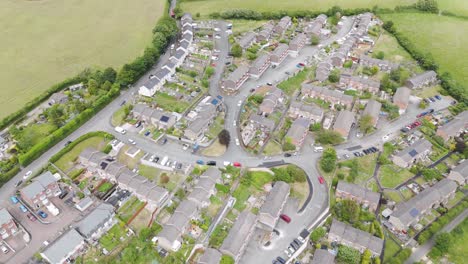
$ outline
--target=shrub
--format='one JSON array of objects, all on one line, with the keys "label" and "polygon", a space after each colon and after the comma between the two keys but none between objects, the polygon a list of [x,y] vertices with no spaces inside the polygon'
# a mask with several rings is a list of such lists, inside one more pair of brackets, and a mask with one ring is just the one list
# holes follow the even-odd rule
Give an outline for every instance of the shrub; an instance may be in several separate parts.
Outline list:
[{"label": "shrub", "polygon": [[160,177],[160,184],[167,184],[170,180],[169,176],[165,173],[163,173]]},{"label": "shrub", "polygon": [[330,172],[334,170],[336,166],[337,155],[335,149],[331,148],[327,148],[323,153],[323,154],[320,160],[320,165],[322,169],[326,172]]}]

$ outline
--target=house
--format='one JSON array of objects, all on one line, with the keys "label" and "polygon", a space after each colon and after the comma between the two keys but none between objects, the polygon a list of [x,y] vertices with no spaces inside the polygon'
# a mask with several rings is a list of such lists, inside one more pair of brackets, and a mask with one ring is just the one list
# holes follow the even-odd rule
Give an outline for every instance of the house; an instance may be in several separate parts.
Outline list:
[{"label": "house", "polygon": [[335,90],[331,90],[325,87],[321,87],[308,84],[302,84],[301,91],[302,96],[304,97],[317,98],[330,103],[333,106],[337,104],[341,105],[348,109],[351,109],[353,104],[354,98],[351,96]]},{"label": "house", "polygon": [[432,144],[425,139],[420,139],[413,144],[407,147],[401,151],[396,154],[392,155],[392,161],[397,165],[401,167],[406,168],[411,167],[415,163],[420,160],[424,159],[428,155],[432,152]]},{"label": "house", "polygon": [[372,118],[372,123],[375,128],[379,119],[380,111],[382,104],[379,102],[375,100],[371,99],[372,100],[369,100],[362,114],[361,118],[367,115],[371,116]]},{"label": "house", "polygon": [[199,208],[207,207],[210,203],[210,197],[216,193],[215,185],[220,182],[221,177],[221,173],[218,169],[214,168],[210,168],[202,174],[199,178],[198,182],[193,189],[193,191],[188,195],[187,199],[197,203]]},{"label": "house", "polygon": [[256,34],[253,32],[247,32],[238,42],[238,43],[244,51],[245,50],[251,46],[255,41],[256,37]]},{"label": "house", "polygon": [[188,200],[183,200],[176,209],[174,213],[163,227],[162,231],[157,235],[157,239],[159,246],[169,251],[173,251],[174,252],[179,250],[181,246],[182,242],[182,235],[187,232],[191,221],[197,218],[198,214],[198,208],[195,202]]},{"label": "house", "polygon": [[198,113],[194,120],[190,122],[184,132],[184,136],[189,139],[193,141],[197,140],[202,138],[204,134],[209,128],[217,114],[216,107],[211,104],[207,104],[200,106]]},{"label": "house", "polygon": [[197,264],[219,264],[221,260],[222,256],[222,254],[216,249],[211,248],[207,248],[197,262]]},{"label": "house", "polygon": [[58,92],[53,94],[52,94],[50,98],[49,99],[48,104],[51,106],[55,104],[64,104],[68,102],[69,101],[68,97],[69,96],[62,92]]},{"label": "house", "polygon": [[270,61],[272,65],[276,65],[277,66],[281,64],[288,55],[288,51],[289,47],[287,44],[280,43],[277,47],[271,54],[270,57]]},{"label": "house", "polygon": [[254,124],[257,127],[262,130],[269,131],[273,131],[273,130],[275,126],[275,122],[272,120],[259,115],[252,115],[250,118],[250,122]]},{"label": "house", "polygon": [[376,94],[379,92],[380,88],[380,81],[377,81],[366,77],[352,76],[348,74],[341,74],[340,77],[340,83],[339,81],[340,86],[346,87],[348,89],[353,89],[359,91],[367,91],[371,93]]},{"label": "house", "polygon": [[49,263],[53,264],[57,264],[70,263],[70,260],[72,260],[79,255],[80,250],[85,247],[85,240],[75,229],[71,229],[56,240],[47,247],[44,251],[40,253],[41,257]]},{"label": "house", "polygon": [[372,212],[375,212],[379,204],[380,200],[380,193],[373,192],[361,186],[343,181],[339,181],[336,188],[336,198],[352,200],[362,205]]},{"label": "house", "polygon": [[268,23],[264,25],[262,29],[256,37],[257,42],[269,41],[268,40],[270,39],[272,32],[273,34],[273,30],[274,26],[270,23]]},{"label": "house", "polygon": [[239,263],[239,261],[244,252],[247,245],[253,233],[257,221],[256,217],[257,216],[246,210],[239,214],[237,219],[226,238],[225,238],[221,247],[220,246],[220,251],[224,254],[231,256],[234,260],[235,263]]},{"label": "house", "polygon": [[397,89],[393,97],[393,103],[397,106],[399,107],[399,113],[400,115],[404,113],[405,113],[409,103],[409,99],[411,94],[411,90],[406,87],[401,87]]},{"label": "house", "polygon": [[307,36],[309,38],[316,37],[321,38],[324,36],[324,32],[322,29],[325,24],[326,24],[327,20],[327,16],[323,14],[320,14],[320,15],[310,22],[304,28],[304,32]]},{"label": "house", "polygon": [[282,18],[281,19],[278,23],[274,28],[274,33],[280,35],[282,35],[291,24],[291,17],[287,16],[286,16]]},{"label": "house", "polygon": [[144,104],[137,104],[132,108],[132,113],[135,119],[143,121],[154,126],[158,129],[167,129],[172,127],[176,123],[177,119],[173,114],[165,112],[161,110],[153,108]]},{"label": "house", "polygon": [[453,181],[449,179],[443,179],[431,187],[426,189],[406,202],[399,203],[390,216],[389,221],[396,230],[405,231],[411,226],[417,224],[422,217],[441,204],[445,205],[448,201],[454,197],[458,185]]},{"label": "house", "polygon": [[335,255],[334,255],[327,251],[329,250],[321,249],[317,249],[314,254],[311,264],[333,264],[335,263],[334,258],[335,260]]},{"label": "house", "polygon": [[417,75],[407,80],[405,86],[412,89],[419,88],[433,84],[437,82],[437,75],[435,71],[427,71],[425,72]]},{"label": "house", "polygon": [[58,184],[59,178],[56,178],[50,171],[46,171],[46,172],[37,177],[33,179],[33,182],[20,190],[21,198],[33,208],[39,208],[42,206],[43,202],[47,202],[47,198],[53,196],[57,196],[61,194],[61,190]]},{"label": "house", "polygon": [[320,123],[322,120],[324,116],[324,111],[319,107],[314,104],[306,104],[301,102],[295,101],[293,101],[290,106],[288,113],[289,115],[292,119],[303,118],[310,120],[313,123]]},{"label": "house", "polygon": [[456,181],[459,185],[463,186],[467,183],[468,175],[468,159],[466,159],[451,170],[447,178]]},{"label": "house", "polygon": [[341,67],[344,63],[347,57],[347,55],[342,51],[337,51],[332,54],[330,58],[332,65],[336,67]]},{"label": "house", "polygon": [[190,13],[184,13],[181,18],[180,21],[181,19],[181,24],[184,26],[190,24],[190,26],[193,20],[192,17]]},{"label": "house", "polygon": [[294,120],[292,124],[285,137],[286,141],[290,140],[292,144],[296,146],[297,149],[301,147],[303,144],[308,132],[310,124],[310,120],[303,118],[299,118],[295,120]]},{"label": "house", "polygon": [[81,89],[85,87],[83,83],[77,83],[79,84],[70,85],[67,89],[73,92]]},{"label": "house", "polygon": [[376,66],[378,67],[380,71],[386,72],[390,72],[390,71],[398,68],[398,64],[390,62],[390,61],[373,58],[365,55],[362,55],[359,60],[359,62],[362,66],[367,67],[371,67]]},{"label": "house", "polygon": [[331,70],[333,66],[330,60],[324,60],[317,65],[316,74],[316,80],[320,81],[321,82],[327,80],[330,74]]},{"label": "house", "polygon": [[79,211],[83,212],[93,204],[94,202],[91,197],[87,196],[86,197],[82,199],[77,203],[76,202],[75,206]]},{"label": "house", "polygon": [[468,111],[465,111],[461,113],[454,117],[454,119],[447,123],[439,127],[438,128],[436,134],[441,137],[446,141],[449,139],[457,136],[468,129]]},{"label": "house", "polygon": [[98,239],[112,227],[116,222],[114,219],[114,208],[111,204],[103,203],[98,206],[89,214],[82,220],[76,225],[76,229],[85,239],[89,241],[93,240],[95,241]]},{"label": "house", "polygon": [[282,181],[278,181],[274,183],[273,187],[268,194],[262,206],[259,211],[258,215],[258,219],[259,223],[263,224],[263,227],[270,231],[274,229],[285,204],[290,193],[290,187],[288,183]]},{"label": "house", "polygon": [[279,104],[283,103],[283,97],[284,95],[282,91],[276,87],[271,87],[271,88],[267,93],[262,102],[259,106],[259,110],[260,114],[267,116],[273,112],[277,106]]},{"label": "house", "polygon": [[249,67],[245,66],[241,66],[236,69],[236,70],[229,74],[229,75],[223,82],[221,86],[225,93],[232,94],[236,92],[237,92],[240,87],[249,77]]},{"label": "house", "polygon": [[0,237],[1,235],[0,242],[4,240],[11,236],[15,235],[19,230],[17,225],[14,219],[8,211],[7,209],[3,208],[1,209],[0,210]]},{"label": "house", "polygon": [[350,111],[346,110],[343,110],[338,113],[337,117],[333,126],[333,131],[338,132],[343,138],[347,139],[349,135],[349,133],[355,121],[354,113]]},{"label": "house", "polygon": [[346,224],[335,219],[333,219],[328,236],[328,240],[331,242],[335,242],[355,249],[363,253],[367,248],[375,258],[381,255],[383,249],[384,241],[377,237],[375,237],[369,233],[355,228],[348,224]]},{"label": "house", "polygon": [[250,77],[258,79],[266,71],[270,65],[270,58],[268,54],[264,54],[262,55],[261,55],[254,61],[250,67],[249,72]]},{"label": "house", "polygon": [[159,79],[155,78],[151,78],[145,82],[139,89],[139,95],[145,96],[148,97],[152,97],[155,93],[161,89],[165,82],[166,81],[160,81]]},{"label": "house", "polygon": [[305,34],[301,33],[298,33],[289,43],[289,54],[293,57],[297,57],[300,51],[304,46],[307,40],[307,36]]}]

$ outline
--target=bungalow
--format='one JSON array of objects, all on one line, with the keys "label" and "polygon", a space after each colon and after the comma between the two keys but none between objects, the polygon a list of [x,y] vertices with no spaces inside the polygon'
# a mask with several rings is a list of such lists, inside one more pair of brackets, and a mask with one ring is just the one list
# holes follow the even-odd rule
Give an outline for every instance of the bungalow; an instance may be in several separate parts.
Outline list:
[{"label": "bungalow", "polygon": [[386,72],[390,72],[390,71],[398,68],[398,64],[390,62],[390,61],[373,58],[365,55],[362,55],[359,60],[359,62],[362,66],[367,67],[371,67],[375,66],[379,67],[379,70],[382,71]]},{"label": "bungalow", "polygon": [[233,226],[229,232],[228,236],[224,240],[222,245],[219,250],[224,254],[231,256],[234,260],[235,263],[239,263],[239,261],[255,229],[256,221],[257,221],[256,217],[257,216],[246,210],[245,209],[238,217],[236,221]]},{"label": "bungalow", "polygon": [[300,51],[304,46],[307,40],[307,36],[305,34],[301,33],[298,33],[289,43],[289,54],[293,57],[297,57]]},{"label": "bungalow", "polygon": [[197,262],[197,264],[219,264],[221,260],[222,256],[222,254],[216,249],[211,248],[207,248]]},{"label": "bungalow", "polygon": [[468,177],[468,159],[466,159],[451,170],[447,178],[456,181],[459,185],[463,186],[467,183]]},{"label": "bungalow", "polygon": [[281,19],[278,23],[274,28],[274,33],[280,35],[282,35],[291,24],[291,17],[287,16],[286,16],[282,18]]},{"label": "bungalow", "polygon": [[413,144],[407,147],[401,151],[396,154],[392,156],[392,161],[397,165],[401,167],[406,168],[411,166],[418,161],[423,159],[432,152],[432,144],[425,139],[420,139]]},{"label": "bungalow", "polygon": [[338,113],[337,117],[333,126],[333,131],[338,132],[343,138],[347,139],[349,135],[349,133],[355,121],[354,113],[350,111],[346,110],[343,110]]},{"label": "bungalow", "polygon": [[399,113],[400,115],[404,113],[405,113],[409,103],[409,99],[411,94],[411,90],[406,87],[401,87],[397,89],[393,97],[393,103],[397,106],[399,107]]},{"label": "bungalow", "polygon": [[261,77],[266,70],[267,70],[270,65],[270,58],[268,54],[262,54],[264,55],[259,56],[252,64],[250,67],[249,72],[250,77],[257,79]]},{"label": "bungalow", "polygon": [[0,233],[1,237],[0,238],[0,242],[5,239],[18,233],[19,230],[17,225],[14,219],[8,211],[7,209],[3,208],[1,209],[0,210]]},{"label": "bungalow", "polygon": [[117,221],[114,220],[114,208],[111,204],[103,203],[98,206],[89,214],[82,220],[76,225],[76,229],[86,240],[90,241],[95,241],[98,239],[112,227]]},{"label": "bungalow", "polygon": [[389,219],[389,223],[392,224],[393,228],[400,231],[406,231],[409,227],[418,223],[425,214],[430,213],[432,209],[440,206],[440,204],[446,205],[449,200],[453,198],[457,189],[457,185],[454,181],[447,179],[443,179],[431,187],[426,189],[406,202],[399,203],[391,214]]},{"label": "bungalow", "polygon": [[384,241],[377,237],[375,237],[369,233],[355,228],[348,224],[346,224],[335,219],[333,219],[328,236],[328,240],[331,242],[335,242],[346,246],[351,247],[363,253],[367,248],[375,258],[381,255],[383,249]]},{"label": "bungalow", "polygon": [[264,203],[260,209],[258,215],[258,220],[267,230],[271,231],[276,228],[276,224],[283,209],[288,197],[290,193],[290,187],[288,183],[282,181],[278,181],[274,183],[273,187],[268,194],[266,198]]},{"label": "bungalow", "polygon": [[289,46],[285,44],[279,44],[277,48],[271,53],[270,58],[271,64],[277,66],[281,64],[288,55],[288,52]]},{"label": "bungalow", "polygon": [[238,44],[243,48],[241,49],[245,50],[251,46],[255,41],[256,37],[256,34],[253,32],[247,32],[238,42]]},{"label": "bungalow", "polygon": [[437,82],[437,76],[436,72],[432,71],[428,71],[421,74],[415,76],[407,80],[406,85],[407,87],[412,89],[419,88],[433,84]]},{"label": "bungalow", "polygon": [[268,23],[264,25],[262,29],[256,37],[257,42],[268,41],[270,38],[273,31],[274,26],[270,23]]},{"label": "bungalow", "polygon": [[40,254],[43,259],[52,264],[57,264],[70,263],[75,257],[79,255],[80,250],[82,250],[85,246],[85,240],[75,229],[71,229],[68,231],[52,243],[42,252]]},{"label": "bungalow", "polygon": [[372,212],[375,212],[379,204],[380,200],[380,193],[374,192],[355,184],[350,183],[343,181],[339,181],[336,190],[336,197],[341,199],[345,199],[352,200],[362,205],[367,208]]},{"label": "bungalow", "polygon": [[259,113],[266,116],[272,113],[278,105],[283,103],[283,98],[284,94],[283,94],[282,90],[279,89],[275,87],[271,87],[271,88],[267,93],[259,107]]},{"label": "bungalow", "polygon": [[242,85],[249,77],[249,68],[246,66],[239,66],[234,72],[230,73],[228,77],[222,82],[221,88],[225,93],[230,94],[236,93]]},{"label": "bungalow", "polygon": [[61,190],[59,186],[58,181],[60,176],[56,177],[50,171],[46,171],[46,172],[37,177],[33,179],[32,183],[21,189],[20,188],[20,192],[21,198],[33,208],[40,208],[44,202],[46,202],[48,197],[61,195]]},{"label": "bungalow", "polygon": [[286,141],[290,140],[292,144],[296,146],[296,150],[297,149],[301,148],[307,135],[309,128],[310,124],[310,120],[303,118],[299,118],[295,120],[294,120],[292,124],[285,137]]},{"label": "bungalow", "polygon": [[464,111],[456,116],[455,117],[454,119],[447,123],[439,127],[438,128],[436,134],[441,137],[446,141],[449,139],[457,136],[468,129],[468,111]]},{"label": "bungalow", "polygon": [[304,104],[304,103],[296,101],[293,101],[290,106],[288,113],[290,118],[295,119],[300,118],[304,118],[309,120],[314,123],[320,123],[322,120],[324,116],[324,111],[319,107],[315,105]]},{"label": "bungalow", "polygon": [[380,102],[370,99],[372,100],[369,100],[362,114],[362,117],[368,115],[372,117],[372,123],[375,128],[379,119],[380,111],[382,105]]}]

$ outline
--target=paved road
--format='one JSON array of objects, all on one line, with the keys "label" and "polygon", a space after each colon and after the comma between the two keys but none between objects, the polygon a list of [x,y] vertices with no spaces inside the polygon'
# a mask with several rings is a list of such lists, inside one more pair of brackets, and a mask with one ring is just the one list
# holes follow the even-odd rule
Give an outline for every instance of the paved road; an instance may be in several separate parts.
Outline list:
[{"label": "paved road", "polygon": [[[429,240],[429,241],[413,250],[413,252],[409,259],[404,263],[406,264],[410,264],[416,262],[417,262],[427,255],[432,248],[435,244],[434,235],[434,237]],[[457,226],[468,216],[468,209],[466,209],[466,210],[454,219],[443,228],[439,233],[448,232],[452,231]]]}]

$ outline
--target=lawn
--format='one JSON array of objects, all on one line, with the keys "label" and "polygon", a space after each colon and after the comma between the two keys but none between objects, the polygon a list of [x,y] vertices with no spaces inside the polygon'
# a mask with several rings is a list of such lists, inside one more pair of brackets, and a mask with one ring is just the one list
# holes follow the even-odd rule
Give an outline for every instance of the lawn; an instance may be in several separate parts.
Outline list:
[{"label": "lawn", "polygon": [[85,140],[79,143],[72,149],[61,157],[55,164],[58,167],[62,170],[65,171],[69,170],[73,165],[73,163],[77,158],[81,152],[85,149],[89,147],[93,147],[99,149],[97,150],[101,150],[107,145],[107,141],[105,141],[103,137],[95,136],[97,137],[92,137]]},{"label": "lawn", "polygon": [[236,202],[234,206],[234,208],[240,211],[242,211],[246,207],[245,203],[250,196],[251,192],[250,193],[250,188],[247,186],[240,184],[236,190],[234,191],[232,196],[235,198],[236,198]]},{"label": "lawn", "polygon": [[262,27],[268,21],[264,20],[262,20],[256,21],[258,20],[253,20],[235,19],[237,20],[228,21],[231,22],[233,24],[233,28],[232,29],[234,33],[240,33],[253,30],[254,29]]},{"label": "lawn", "polygon": [[202,155],[212,157],[220,156],[224,154],[226,150],[226,146],[220,144],[218,140],[216,139],[210,146],[205,149],[202,150]]},{"label": "lawn", "polygon": [[400,250],[400,246],[392,239],[391,238],[387,238],[385,242],[384,257],[384,263],[386,263],[392,257]]},{"label": "lawn", "polygon": [[383,32],[373,48],[374,54],[375,54],[381,51],[384,52],[385,56],[384,59],[397,62],[401,62],[405,60],[412,60],[411,55],[402,48],[397,41],[393,36],[384,31]]},{"label": "lawn", "polygon": [[144,152],[140,150],[138,154],[133,158],[126,154],[126,153],[129,149],[133,147],[133,146],[126,145],[122,147],[117,156],[117,160],[131,169],[134,169],[140,161],[140,159],[144,156]]},{"label": "lawn", "polygon": [[126,109],[129,107],[126,105],[124,105],[115,112],[114,113],[112,116],[111,122],[113,126],[118,126],[122,124],[126,116]]},{"label": "lawn", "polygon": [[459,232],[459,235],[452,235],[453,239],[449,248],[447,256],[450,262],[458,264],[466,263],[466,261],[468,258],[468,253],[467,246],[466,246],[468,242],[468,220],[465,219],[465,220],[458,226],[462,228],[463,232]]},{"label": "lawn", "polygon": [[278,84],[278,88],[279,88],[285,92],[286,94],[291,95],[297,90],[301,88],[301,84],[306,80],[309,79],[313,79],[313,76],[308,76],[312,74],[314,74],[312,70],[312,68],[304,68],[303,70],[298,73],[294,76]]},{"label": "lawn", "polygon": [[113,184],[109,182],[106,182],[102,184],[98,189],[98,191],[104,193],[108,191],[108,190],[112,188]]},{"label": "lawn", "polygon": [[432,54],[435,60],[439,64],[441,72],[450,72],[453,78],[461,84],[466,86],[466,81],[468,78],[468,71],[466,71],[466,64],[465,60],[468,56],[468,49],[465,47],[468,42],[468,20],[451,17],[441,16],[430,14],[400,13],[381,15],[385,21],[389,20],[393,21],[398,31],[410,39],[410,41],[422,51],[427,52]]},{"label": "lawn", "polygon": [[189,104],[188,102],[178,100],[178,99],[165,93],[157,93],[154,99],[158,106],[162,108],[167,111],[172,112],[182,113],[183,112],[188,108]]},{"label": "lawn", "polygon": [[2,41],[0,45],[0,78],[3,87],[0,91],[0,119],[14,112],[53,85],[80,72],[86,68],[97,66],[113,66],[118,68],[123,64],[131,61],[140,54],[151,40],[153,28],[158,18],[162,16],[166,2],[162,0],[134,0],[131,5],[125,0],[104,0],[100,1],[88,0],[46,1],[19,1],[7,0],[0,2],[0,32],[2,32]]},{"label": "lawn", "polygon": [[148,180],[153,180],[160,174],[160,170],[154,167],[149,166],[145,165],[139,165],[138,170],[139,168],[139,174],[146,178],[150,179]]},{"label": "lawn", "polygon": [[280,154],[282,153],[282,149],[281,145],[276,142],[277,141],[271,140],[270,140],[265,147],[263,153],[268,156]]},{"label": "lawn", "polygon": [[102,247],[104,247],[106,250],[111,251],[115,248],[121,243],[120,237],[122,237],[126,238],[126,229],[121,224],[117,223],[104,235],[101,237],[99,241]]},{"label": "lawn", "polygon": [[18,141],[18,145],[21,146],[23,151],[27,151],[33,146],[39,143],[45,137],[57,129],[55,125],[47,123],[41,124],[33,124],[23,127],[15,138]]},{"label": "lawn", "polygon": [[140,201],[135,197],[131,197],[120,209],[119,207],[118,213],[119,217],[123,222],[127,223],[134,214],[143,206],[144,202]]},{"label": "lawn", "polygon": [[380,167],[379,176],[382,187],[393,188],[394,188],[405,181],[414,176],[409,170],[400,168],[394,165],[385,165]]},{"label": "lawn", "polygon": [[209,130],[207,134],[205,135],[209,138],[217,138],[218,134],[223,130],[224,126],[224,115],[220,114],[221,115],[218,115],[212,125],[211,125]]},{"label": "lawn", "polygon": [[399,203],[403,201],[403,199],[398,191],[385,190],[384,192],[384,196],[396,202],[397,203]]}]

